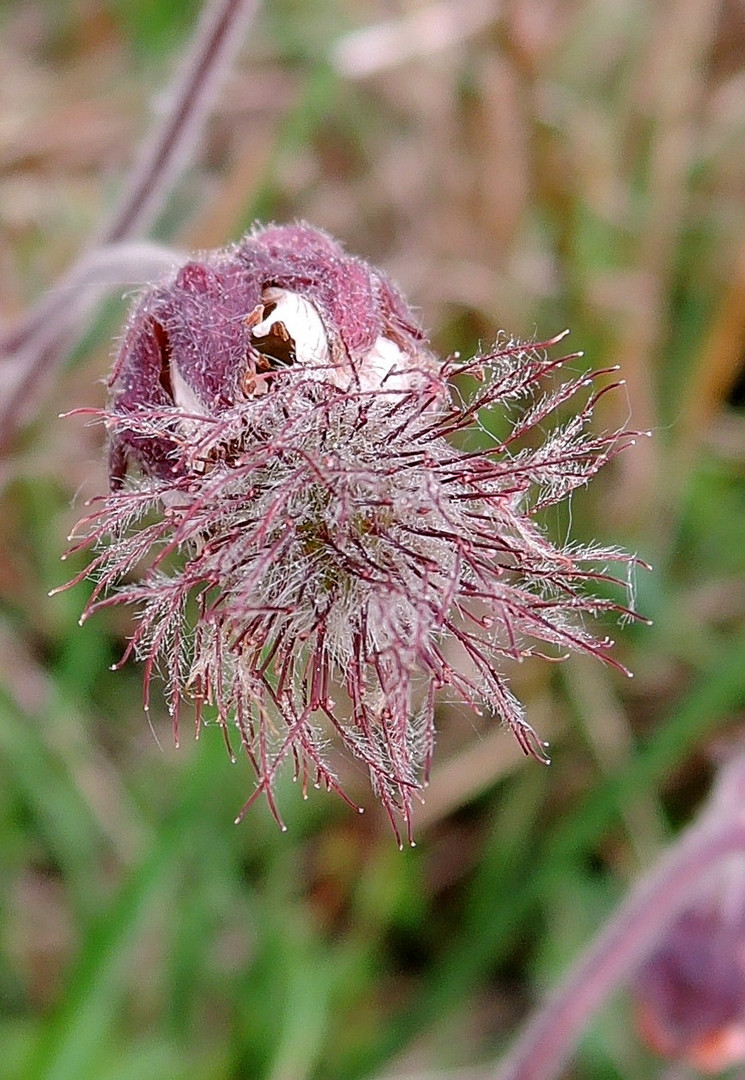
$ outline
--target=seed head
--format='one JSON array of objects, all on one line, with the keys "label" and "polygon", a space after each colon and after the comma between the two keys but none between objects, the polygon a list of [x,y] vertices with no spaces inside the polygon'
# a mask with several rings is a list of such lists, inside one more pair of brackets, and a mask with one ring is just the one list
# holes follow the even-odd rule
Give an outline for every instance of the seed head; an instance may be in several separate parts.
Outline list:
[{"label": "seed head", "polygon": [[[503,663],[547,648],[558,659],[573,649],[605,658],[612,641],[594,638],[582,619],[609,610],[632,612],[591,592],[593,582],[615,580],[607,567],[635,560],[616,549],[552,544],[535,519],[543,509],[565,499],[633,438],[631,432],[592,433],[588,423],[601,391],[592,390],[593,375],[578,374],[557,385],[555,374],[570,357],[551,359],[546,351],[562,339],[526,345],[509,341],[467,363],[435,358],[404,299],[386,277],[307,224],[256,229],[234,248],[208,253],[145,292],[132,313],[110,381],[112,403],[103,416],[109,432],[111,491],[81,523],[81,543],[96,548],[88,573],[98,580],[83,617],[107,605],[133,605],[138,618],[123,660],[133,654],[145,663],[145,707],[156,665],[164,681],[176,738],[182,701],[194,702],[198,732],[210,706],[230,746],[236,732],[258,781],[240,816],[263,793],[281,823],[274,799],[275,778],[288,758],[300,782],[342,791],[328,757],[330,745],[342,744],[363,764],[397,832],[402,817],[410,840],[412,800],[427,776],[433,751],[435,694],[441,689],[473,709],[485,707],[512,730],[524,751],[545,761],[545,749],[504,680]],[[504,439],[489,436],[483,420],[491,410],[514,418]],[[568,420],[553,418],[575,394],[583,399]]]}]

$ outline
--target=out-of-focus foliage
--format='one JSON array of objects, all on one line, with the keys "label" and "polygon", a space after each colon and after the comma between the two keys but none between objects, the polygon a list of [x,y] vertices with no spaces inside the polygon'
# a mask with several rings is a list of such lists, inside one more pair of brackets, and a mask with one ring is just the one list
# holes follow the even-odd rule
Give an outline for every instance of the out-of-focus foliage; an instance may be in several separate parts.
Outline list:
[{"label": "out-of-focus foliage", "polygon": [[[546,337],[568,326],[594,367],[620,364],[627,391],[604,399],[597,423],[653,429],[655,437],[629,451],[573,502],[573,535],[626,545],[656,567],[638,580],[638,604],[655,625],[609,629],[634,681],[585,662],[522,665],[510,676],[534,726],[553,743],[550,770],[522,758],[507,734],[466,710],[441,709],[435,775],[414,823],[419,847],[399,853],[359,774],[342,778],[369,811],[361,818],[320,792],[304,803],[288,778],[278,795],[290,830],[281,835],[263,805],[232,826],[251,781],[247,764],[228,765],[217,727],[174,750],[164,707],[143,717],[137,666],[111,673],[129,629],[123,612],[77,627],[88,587],[46,598],[76,568],[58,561],[83,499],[106,489],[101,429],[56,416],[69,407],[102,404],[113,339],[126,309],[118,296],[103,308],[2,465],[0,600],[0,1061],[8,1080],[322,1079],[394,1075],[490,1062],[513,1035],[520,1019],[702,798],[721,739],[739,736],[745,697],[745,109],[745,10],[739,0],[457,2],[436,50],[420,56],[426,35],[410,13],[448,10],[400,2],[266,0],[200,149],[158,224],[157,236],[182,248],[223,245],[257,219],[306,218],[391,272],[418,308],[440,351],[467,353],[499,331]],[[154,0],[7,0],[0,9],[0,313],[9,324],[66,267],[104,217],[191,27],[197,5]],[[590,1032],[572,1076],[602,1078],[661,1075],[618,998]],[[389,38],[350,36],[379,19],[392,20]],[[561,536],[571,523],[554,518],[546,524]]]}]

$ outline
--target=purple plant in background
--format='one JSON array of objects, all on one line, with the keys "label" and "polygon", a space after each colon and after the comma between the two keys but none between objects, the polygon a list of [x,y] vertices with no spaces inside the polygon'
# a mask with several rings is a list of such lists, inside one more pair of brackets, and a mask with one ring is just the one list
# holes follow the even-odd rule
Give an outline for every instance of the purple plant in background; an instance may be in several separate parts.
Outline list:
[{"label": "purple plant in background", "polygon": [[[156,667],[164,680],[177,739],[181,701],[194,701],[199,732],[205,704],[214,707],[228,743],[235,728],[259,780],[238,821],[261,792],[281,823],[272,790],[279,769],[289,757],[298,779],[342,792],[327,755],[334,734],[365,767],[395,827],[402,816],[410,840],[412,799],[428,772],[434,743],[435,695],[442,688],[472,709],[488,708],[513,731],[524,751],[545,760],[543,747],[501,674],[504,658],[519,659],[547,646],[555,657],[574,649],[607,659],[611,640],[598,640],[583,626],[583,616],[628,609],[588,591],[594,582],[616,581],[607,566],[635,561],[617,549],[551,544],[535,519],[538,512],[564,499],[634,438],[631,432],[594,433],[588,423],[602,390],[592,390],[593,375],[580,374],[557,384],[554,373],[570,358],[550,359],[545,351],[562,339],[527,345],[510,342],[467,363],[435,358],[404,299],[386,277],[307,224],[257,229],[236,246],[204,255],[146,291],[132,313],[111,379],[111,405],[104,418],[109,431],[111,491],[78,526],[96,554],[87,571],[98,580],[83,617],[109,605],[134,605],[138,621],[122,662],[133,654],[145,662],[145,705]],[[482,424],[489,410],[505,415],[517,406],[508,436],[497,440]],[[575,395],[585,391],[581,406],[545,434],[545,424]]]},{"label": "purple plant in background", "polygon": [[652,953],[635,976],[633,986],[641,1030],[647,1042],[658,1052],[707,1073],[717,1073],[745,1061],[745,881],[741,856],[734,860],[724,861],[708,887],[689,904],[666,929]]}]

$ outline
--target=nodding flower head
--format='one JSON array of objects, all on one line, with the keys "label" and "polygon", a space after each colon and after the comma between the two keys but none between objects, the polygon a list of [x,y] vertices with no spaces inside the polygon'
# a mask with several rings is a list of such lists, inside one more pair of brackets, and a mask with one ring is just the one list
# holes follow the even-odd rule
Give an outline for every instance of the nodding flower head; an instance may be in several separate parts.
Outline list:
[{"label": "nodding flower head", "polygon": [[[333,744],[343,744],[364,766],[396,829],[402,817],[410,840],[412,801],[428,773],[433,749],[435,695],[442,689],[474,709],[486,708],[513,731],[524,751],[545,760],[545,749],[504,680],[503,663],[547,648],[558,657],[572,650],[606,657],[611,641],[592,636],[582,617],[624,608],[592,593],[592,582],[615,580],[608,566],[634,560],[615,549],[553,546],[535,519],[541,510],[566,498],[632,439],[632,432],[593,433],[587,424],[599,395],[585,373],[556,382],[555,373],[570,357],[551,359],[546,351],[563,337],[536,344],[505,343],[467,363],[435,358],[404,299],[387,278],[312,227],[295,225],[257,229],[235,247],[206,254],[145,291],[132,313],[111,378],[111,403],[103,416],[109,432],[111,491],[79,525],[80,546],[96,550],[88,571],[97,581],[83,617],[109,605],[133,604],[138,618],[123,660],[133,654],[145,662],[145,707],[155,666],[163,677],[176,736],[182,702],[193,701],[198,725],[215,713],[229,746],[238,739],[256,772],[256,786],[240,816],[262,792],[281,823],[274,797],[275,778],[288,758],[305,791],[308,782],[342,792],[328,756]],[[512,417],[508,435],[490,437],[482,420],[491,409]],[[537,440],[536,436],[575,393],[582,403]]]}]

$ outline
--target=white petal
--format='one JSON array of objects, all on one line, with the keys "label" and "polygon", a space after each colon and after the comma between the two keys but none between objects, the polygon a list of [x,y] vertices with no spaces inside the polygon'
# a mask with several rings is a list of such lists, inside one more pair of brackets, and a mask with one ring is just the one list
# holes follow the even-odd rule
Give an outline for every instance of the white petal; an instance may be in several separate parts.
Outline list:
[{"label": "white petal", "polygon": [[273,302],[277,305],[268,316],[253,328],[252,332],[255,339],[267,336],[275,323],[282,322],[294,342],[296,359],[299,364],[313,366],[329,363],[328,342],[323,324],[316,308],[308,301],[295,292],[277,288],[266,288],[262,295],[262,302],[267,303]]},{"label": "white petal", "polygon": [[381,335],[376,340],[360,365],[359,375],[362,388],[366,390],[378,389],[403,390],[409,388],[411,381],[408,369],[410,360],[392,340]]},{"label": "white petal", "polygon": [[205,405],[181,374],[176,363],[172,361],[170,367],[170,376],[175,404],[186,413],[201,416],[205,415],[206,410]]}]

